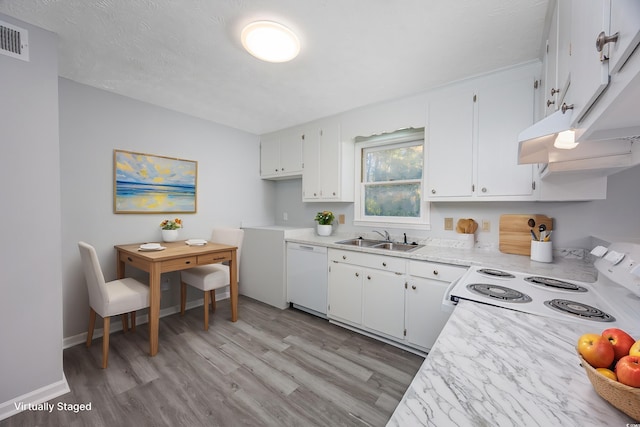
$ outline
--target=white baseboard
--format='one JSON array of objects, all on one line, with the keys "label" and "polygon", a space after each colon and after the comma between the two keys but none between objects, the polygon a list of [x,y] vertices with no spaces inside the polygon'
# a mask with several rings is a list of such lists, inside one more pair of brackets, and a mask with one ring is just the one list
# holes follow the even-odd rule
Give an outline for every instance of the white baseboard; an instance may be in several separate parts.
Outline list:
[{"label": "white baseboard", "polygon": [[63,378],[61,380],[15,398],[9,401],[0,404],[0,421],[10,417],[24,410],[24,405],[30,404],[35,405],[40,404],[67,393],[71,391],[63,372]]},{"label": "white baseboard", "polygon": [[[86,342],[88,333],[84,332],[70,337],[63,338],[63,348],[68,348]],[[180,312],[180,305],[174,305],[160,310],[160,318],[165,317]],[[204,305],[204,299],[202,298],[187,302],[185,308],[188,309]],[[111,322],[110,334],[122,330],[122,322]],[[148,323],[148,315],[147,314],[140,316],[136,316],[136,325],[139,325]],[[230,293],[227,291],[216,294],[216,301],[218,301],[230,298]],[[103,336],[103,329],[101,328],[94,331],[93,338],[98,338]]]}]

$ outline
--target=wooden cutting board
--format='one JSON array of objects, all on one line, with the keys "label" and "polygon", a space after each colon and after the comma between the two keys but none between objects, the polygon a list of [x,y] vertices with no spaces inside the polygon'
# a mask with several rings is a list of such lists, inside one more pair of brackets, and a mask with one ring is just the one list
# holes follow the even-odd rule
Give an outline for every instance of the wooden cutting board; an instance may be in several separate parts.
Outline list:
[{"label": "wooden cutting board", "polygon": [[506,214],[500,216],[499,237],[499,251],[505,253],[523,255],[530,255],[531,242],[532,238],[530,231],[532,228],[527,224],[530,218],[535,221],[535,226],[533,229],[538,239],[540,234],[538,228],[540,224],[545,224],[547,231],[553,230],[553,219],[544,215],[532,214]]}]

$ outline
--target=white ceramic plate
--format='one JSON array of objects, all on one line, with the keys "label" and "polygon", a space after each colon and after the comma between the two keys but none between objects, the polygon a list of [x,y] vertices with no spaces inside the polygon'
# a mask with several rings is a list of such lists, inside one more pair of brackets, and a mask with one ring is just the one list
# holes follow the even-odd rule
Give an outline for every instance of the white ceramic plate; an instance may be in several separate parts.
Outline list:
[{"label": "white ceramic plate", "polygon": [[187,245],[202,246],[207,244],[207,241],[203,239],[190,239],[185,242]]},{"label": "white ceramic plate", "polygon": [[141,250],[160,250],[165,248],[158,243],[144,243],[146,244],[141,244],[139,248]]}]

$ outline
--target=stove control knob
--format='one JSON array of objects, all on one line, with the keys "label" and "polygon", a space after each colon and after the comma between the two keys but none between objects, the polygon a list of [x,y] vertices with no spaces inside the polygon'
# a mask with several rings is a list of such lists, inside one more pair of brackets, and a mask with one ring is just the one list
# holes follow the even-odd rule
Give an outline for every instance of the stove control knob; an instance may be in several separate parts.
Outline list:
[{"label": "stove control knob", "polygon": [[608,261],[612,262],[613,266],[618,264],[624,259],[625,255],[624,253],[620,253],[615,251],[610,251],[605,257],[604,259]]},{"label": "stove control knob", "polygon": [[590,253],[593,255],[599,258],[600,258],[606,254],[608,250],[606,247],[602,246],[596,246]]}]

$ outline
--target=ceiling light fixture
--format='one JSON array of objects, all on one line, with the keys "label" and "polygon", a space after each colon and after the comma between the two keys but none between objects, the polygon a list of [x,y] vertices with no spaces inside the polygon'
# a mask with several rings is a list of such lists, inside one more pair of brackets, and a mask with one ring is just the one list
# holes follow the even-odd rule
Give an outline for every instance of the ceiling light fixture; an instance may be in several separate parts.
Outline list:
[{"label": "ceiling light fixture", "polygon": [[269,62],[286,62],[291,60],[297,56],[300,50],[300,43],[296,35],[288,28],[278,23],[270,21],[257,21],[247,25],[241,32],[241,39],[243,47],[252,55],[259,59]]},{"label": "ceiling light fixture", "polygon": [[567,130],[559,133],[554,142],[554,147],[561,149],[573,149],[579,144],[575,142],[575,131],[571,130]]}]

